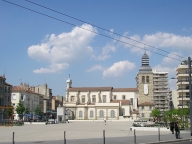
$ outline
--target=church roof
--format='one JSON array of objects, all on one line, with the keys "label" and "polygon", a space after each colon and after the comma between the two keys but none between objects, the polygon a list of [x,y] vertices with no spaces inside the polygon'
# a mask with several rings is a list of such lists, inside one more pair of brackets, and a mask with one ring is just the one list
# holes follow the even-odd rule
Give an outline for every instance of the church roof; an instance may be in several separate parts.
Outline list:
[{"label": "church roof", "polygon": [[140,103],[139,106],[153,106],[155,104],[148,102],[143,102],[145,103]]},{"label": "church roof", "polygon": [[113,90],[111,91],[116,92],[134,92],[139,90],[136,88],[113,88]]},{"label": "church roof", "polygon": [[108,91],[112,90],[113,87],[72,87],[67,89],[70,91]]},{"label": "church roof", "polygon": [[120,101],[122,105],[129,105],[130,104],[130,100],[113,100],[109,103],[120,103]]},{"label": "church roof", "polygon": [[120,88],[106,87],[72,87],[67,90],[72,91],[105,91],[120,92],[134,92],[138,90],[137,88]]}]

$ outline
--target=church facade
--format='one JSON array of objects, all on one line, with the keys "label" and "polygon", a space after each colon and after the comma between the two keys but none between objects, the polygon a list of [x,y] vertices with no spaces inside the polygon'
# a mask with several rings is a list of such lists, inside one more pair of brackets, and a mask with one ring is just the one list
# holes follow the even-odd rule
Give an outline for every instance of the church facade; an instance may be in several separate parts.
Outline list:
[{"label": "church facade", "polygon": [[[155,74],[149,64],[149,56],[145,53],[142,57],[142,64],[136,76],[136,80],[137,86],[136,88],[124,88],[102,87],[72,87],[72,81],[70,78],[65,82],[67,83],[66,90],[66,101],[65,103],[68,119],[85,120],[101,120],[105,118],[108,120],[116,120],[120,119],[131,120],[135,120],[141,118],[151,118],[151,113],[154,108],[157,108],[157,101],[158,103],[158,108],[160,108],[160,104],[162,99],[163,98],[165,103],[166,99],[165,91],[167,80],[167,72],[162,78],[162,72],[157,78],[157,71]],[[161,97],[160,98],[161,89],[162,85],[164,90],[164,97]],[[164,109],[166,106],[164,103]]]},{"label": "church facade", "polygon": [[72,81],[70,78],[67,80],[66,99],[66,107],[67,115],[69,119],[84,120],[102,120],[105,118],[108,120],[113,120],[124,119],[131,120],[136,119],[138,114],[136,110],[138,101],[137,100],[137,88],[124,88],[102,87],[72,87]]}]

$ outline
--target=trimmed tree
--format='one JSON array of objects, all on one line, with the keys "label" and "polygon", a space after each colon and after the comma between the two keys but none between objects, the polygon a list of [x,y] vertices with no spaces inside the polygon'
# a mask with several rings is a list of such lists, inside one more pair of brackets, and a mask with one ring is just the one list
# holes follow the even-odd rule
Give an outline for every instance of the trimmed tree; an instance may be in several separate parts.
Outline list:
[{"label": "trimmed tree", "polygon": [[17,105],[15,110],[19,116],[19,117],[21,120],[23,116],[23,112],[25,111],[25,108],[22,102],[20,100],[18,104],[19,105]]},{"label": "trimmed tree", "polygon": [[[7,115],[9,119],[10,117],[14,115],[12,115],[13,113],[13,108],[9,108],[8,109],[7,108],[5,112]],[[10,107],[11,107],[11,106],[10,105]]]},{"label": "trimmed tree", "polygon": [[160,115],[160,110],[156,108],[154,110],[153,108],[151,115],[154,119],[157,118],[157,120]]},{"label": "trimmed tree", "polygon": [[35,114],[41,116],[42,113],[40,107],[38,105],[35,109]]},{"label": "trimmed tree", "polygon": [[30,113],[28,108],[29,107],[25,108],[24,114],[29,114]]}]

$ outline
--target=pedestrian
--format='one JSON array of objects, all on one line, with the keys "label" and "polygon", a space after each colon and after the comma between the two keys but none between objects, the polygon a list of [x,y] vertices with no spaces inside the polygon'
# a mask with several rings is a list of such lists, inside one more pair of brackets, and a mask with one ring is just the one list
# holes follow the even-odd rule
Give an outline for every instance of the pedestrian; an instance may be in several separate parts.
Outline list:
[{"label": "pedestrian", "polygon": [[173,135],[174,133],[174,122],[172,120],[170,123],[170,130],[172,133]]},{"label": "pedestrian", "polygon": [[106,118],[104,118],[104,123],[106,126]]},{"label": "pedestrian", "polygon": [[178,119],[175,123],[174,127],[175,129],[175,133],[176,139],[180,139],[180,127]]}]

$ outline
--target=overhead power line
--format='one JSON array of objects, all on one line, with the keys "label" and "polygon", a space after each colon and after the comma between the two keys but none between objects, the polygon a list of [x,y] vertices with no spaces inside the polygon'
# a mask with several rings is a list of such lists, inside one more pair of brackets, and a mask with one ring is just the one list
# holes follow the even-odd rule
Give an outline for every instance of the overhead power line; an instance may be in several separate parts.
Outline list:
[{"label": "overhead power line", "polygon": [[38,6],[49,10],[54,12],[65,16],[76,20],[82,22],[93,26],[97,28],[108,32],[116,35],[130,40],[144,45],[158,50],[169,54],[177,56],[181,58],[185,58],[185,57],[172,53],[162,49],[156,47],[142,42],[131,38],[129,37],[127,37],[123,35],[117,34],[119,33],[113,32],[111,31],[96,25],[82,20],[71,16],[58,11],[47,7],[31,1],[29,0],[25,0],[25,1],[33,4]]},{"label": "overhead power line", "polygon": [[83,27],[78,26],[69,22],[62,20],[46,14],[39,12],[35,10],[33,10],[31,9],[20,5],[6,0],[1,0],[3,1],[18,7],[28,10],[41,15],[48,17],[61,22],[77,27],[78,27],[87,31],[97,34],[110,39],[115,40],[119,42],[123,43],[127,45],[131,45],[130,46],[145,50],[151,52],[155,54],[161,55],[161,56],[170,58],[171,59],[176,60],[180,62],[180,60],[179,59],[168,56],[165,55],[157,52],[155,52],[151,50],[149,50],[145,48],[137,46],[133,44],[128,43],[112,37],[105,35],[89,29],[87,29]]}]

